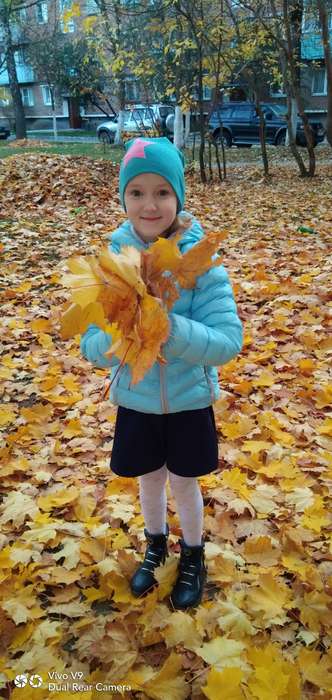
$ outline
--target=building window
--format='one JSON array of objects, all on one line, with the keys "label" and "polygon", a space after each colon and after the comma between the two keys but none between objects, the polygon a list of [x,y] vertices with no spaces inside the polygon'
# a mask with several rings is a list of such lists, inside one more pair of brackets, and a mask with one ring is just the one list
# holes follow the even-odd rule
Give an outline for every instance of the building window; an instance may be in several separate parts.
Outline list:
[{"label": "building window", "polygon": [[32,89],[27,87],[22,87],[24,88],[20,88],[22,97],[22,101],[24,106],[30,107],[34,105],[34,101]]},{"label": "building window", "polygon": [[275,83],[270,86],[270,96],[275,98],[280,97],[285,97],[286,93],[284,87],[282,83]]},{"label": "building window", "polygon": [[16,51],[15,52],[15,61],[17,65],[26,65],[27,63],[26,58],[26,54],[24,48],[20,48]]},{"label": "building window", "polygon": [[88,15],[95,15],[99,14],[100,11],[99,8],[96,3],[95,0],[86,0],[85,5],[85,14]]},{"label": "building window", "polygon": [[312,95],[327,95],[327,72],[325,68],[321,68],[313,72],[312,83]]},{"label": "building window", "polygon": [[210,100],[212,95],[212,91],[211,87],[204,85],[203,86],[203,100]]},{"label": "building window", "polygon": [[64,16],[72,9],[72,0],[59,0],[60,14],[62,15],[62,19],[60,21],[61,31],[64,33],[73,33],[75,30],[75,24],[72,18],[68,19]]},{"label": "building window", "polygon": [[11,97],[9,91],[5,88],[1,88],[0,93],[0,106],[2,107],[6,107],[10,105],[11,101]]},{"label": "building window", "polygon": [[43,98],[44,105],[49,106],[53,105],[52,104],[51,93],[50,87],[47,85],[42,85],[41,87]]},{"label": "building window", "polygon": [[19,19],[21,22],[25,22],[27,18],[27,12],[26,8],[22,8],[18,11],[19,13]]},{"label": "building window", "polygon": [[125,82],[125,94],[126,100],[131,101],[135,101],[139,99],[139,90],[137,81],[133,79],[127,79]]},{"label": "building window", "polygon": [[38,2],[36,6],[36,17],[37,21],[39,24],[43,24],[48,22],[48,7],[47,2]]}]

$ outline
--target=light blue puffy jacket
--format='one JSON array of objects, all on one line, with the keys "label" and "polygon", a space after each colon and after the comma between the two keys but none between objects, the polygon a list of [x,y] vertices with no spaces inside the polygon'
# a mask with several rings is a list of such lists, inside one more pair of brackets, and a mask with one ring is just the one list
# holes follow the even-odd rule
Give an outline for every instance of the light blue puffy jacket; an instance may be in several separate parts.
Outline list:
[{"label": "light blue puffy jacket", "polygon": [[[162,414],[204,408],[215,402],[220,395],[217,367],[228,362],[241,351],[243,343],[243,330],[242,323],[237,314],[237,309],[228,275],[223,264],[210,270],[197,278],[195,288],[187,290],[179,287],[180,295],[169,313],[171,325],[170,336],[161,349],[163,357],[168,361],[164,366],[156,362],[140,382],[131,386],[131,371],[127,363],[120,369],[110,389],[110,399],[113,404],[147,413]],[[84,357],[99,368],[111,367],[111,381],[119,366],[118,358],[107,359],[104,354],[111,346],[111,335],[102,331],[97,325],[90,325],[81,339],[81,350]],[[147,249],[152,243],[144,243],[136,233],[131,223],[127,220],[110,235],[110,251],[119,253],[122,246],[130,245],[140,249]],[[188,250],[203,237],[204,233],[198,221],[193,219],[191,227],[185,231],[177,244],[182,254]]]}]

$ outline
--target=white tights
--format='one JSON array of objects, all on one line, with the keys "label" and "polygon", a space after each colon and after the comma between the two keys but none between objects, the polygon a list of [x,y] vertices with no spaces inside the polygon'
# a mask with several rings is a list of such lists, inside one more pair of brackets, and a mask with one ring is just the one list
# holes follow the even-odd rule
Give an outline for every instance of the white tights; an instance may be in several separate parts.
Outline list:
[{"label": "white tights", "polygon": [[192,546],[200,545],[202,540],[204,509],[202,494],[196,477],[182,477],[169,472],[165,464],[160,469],[139,477],[139,487],[140,501],[146,528],[150,534],[166,533],[167,496],[166,491],[167,476],[169,477],[171,489],[177,506],[184,541],[187,545]]}]

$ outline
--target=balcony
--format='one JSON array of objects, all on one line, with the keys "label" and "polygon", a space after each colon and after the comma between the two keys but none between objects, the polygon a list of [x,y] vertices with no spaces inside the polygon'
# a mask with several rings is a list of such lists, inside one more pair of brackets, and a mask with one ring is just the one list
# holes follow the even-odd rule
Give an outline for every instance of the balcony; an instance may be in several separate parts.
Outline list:
[{"label": "balcony", "polygon": [[[301,43],[301,58],[308,60],[316,60],[323,59],[324,55],[322,39],[321,34],[316,32],[304,33]],[[332,32],[330,29],[330,35],[329,35],[331,47],[332,50]]]},{"label": "balcony", "polygon": [[[35,78],[34,77],[34,73],[33,69],[29,66],[21,64],[16,65],[17,75],[19,83],[25,83],[34,82]],[[7,85],[9,84],[9,79],[7,70],[3,70],[0,74],[0,86]]]},{"label": "balcony", "polygon": [[34,77],[34,73],[33,68],[27,65],[23,64],[20,64],[16,66],[18,81],[20,83],[34,82],[35,78]]}]

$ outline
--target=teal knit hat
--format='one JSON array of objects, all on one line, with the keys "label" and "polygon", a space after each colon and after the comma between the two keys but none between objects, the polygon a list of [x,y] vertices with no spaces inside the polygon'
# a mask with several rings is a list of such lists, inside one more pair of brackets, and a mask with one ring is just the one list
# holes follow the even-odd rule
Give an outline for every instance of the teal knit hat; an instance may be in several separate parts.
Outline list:
[{"label": "teal knit hat", "polygon": [[124,200],[125,189],[130,181],[136,176],[145,173],[154,173],[164,177],[172,187],[177,197],[178,203],[177,214],[183,209],[185,196],[184,165],[184,158],[182,154],[166,137],[152,138],[142,138],[134,138],[125,144],[126,153],[121,163],[120,171],[119,186],[120,197],[122,205],[126,212]]}]

